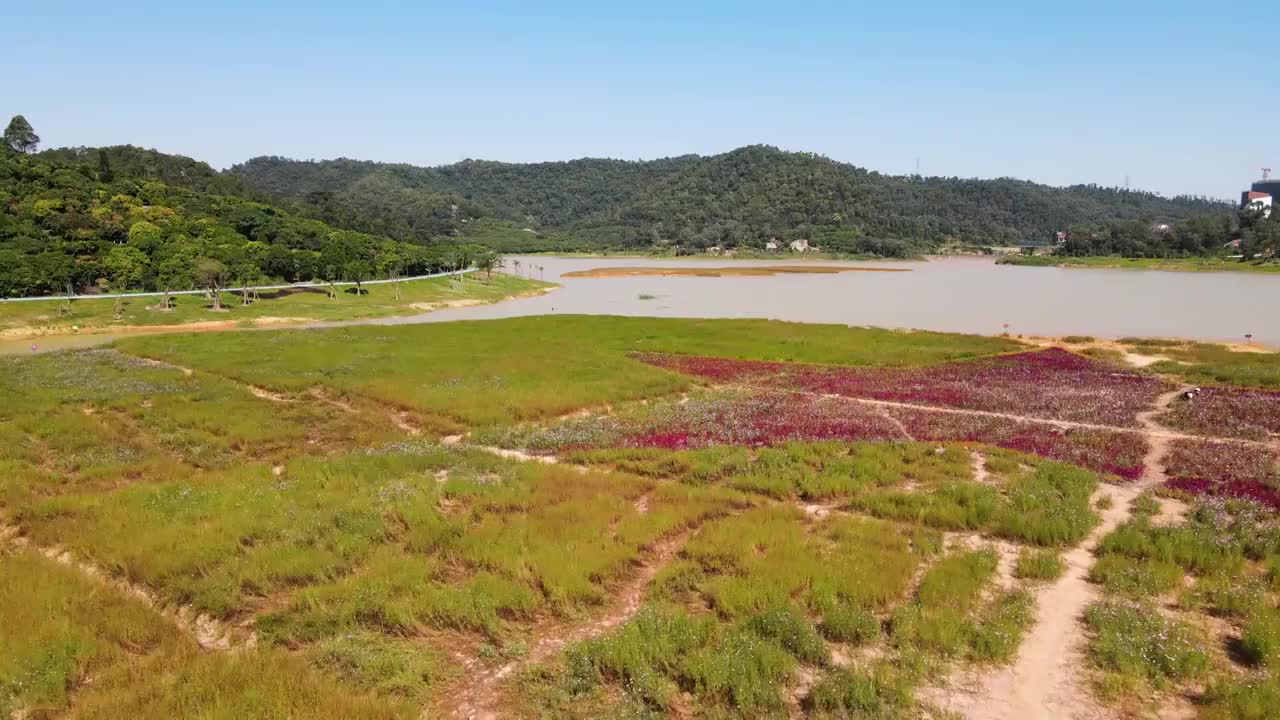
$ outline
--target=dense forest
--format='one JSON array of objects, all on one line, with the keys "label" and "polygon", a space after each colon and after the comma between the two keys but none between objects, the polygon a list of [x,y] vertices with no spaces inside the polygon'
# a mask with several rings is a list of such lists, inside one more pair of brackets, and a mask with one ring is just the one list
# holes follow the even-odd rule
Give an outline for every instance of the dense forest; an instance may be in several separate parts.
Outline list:
[{"label": "dense forest", "polygon": [[6,149],[0,159],[0,298],[105,289],[162,291],[315,280],[362,281],[377,276],[420,274],[493,260],[487,250],[452,239],[423,246],[334,226],[243,197],[219,193],[244,192],[238,180],[187,158],[129,147],[63,150],[34,154],[34,142],[19,143],[6,134]]},{"label": "dense forest", "polygon": [[444,232],[465,232],[464,222],[483,215],[597,247],[637,248],[666,245],[697,250],[713,246],[764,248],[770,240],[811,239],[833,251],[877,254],[927,250],[949,242],[979,245],[1005,245],[1048,240],[1071,224],[1131,220],[1168,223],[1229,209],[1229,204],[1200,198],[1165,198],[1150,193],[1085,186],[1057,188],[1011,179],[981,180],[887,176],[807,153],[785,152],[772,147],[750,146],[717,156],[687,156],[653,161],[585,160],[527,164],[468,161],[432,168],[342,160],[312,162],[259,157],[229,170],[249,188],[280,201],[303,203],[297,210],[332,223],[418,242]]},{"label": "dense forest", "polygon": [[710,247],[764,249],[769,241],[807,240],[825,251],[903,258],[950,244],[989,245],[1049,242],[1056,232],[1070,228],[1063,254],[1119,254],[1137,257],[1192,255],[1276,255],[1277,220],[1237,213],[1225,202],[1089,186],[1057,188],[1011,179],[981,180],[887,176],[814,155],[757,145],[710,157],[691,155],[652,161],[584,160],[521,164],[469,160],[435,168],[347,160],[315,161],[256,158],[222,173],[197,160],[131,146],[37,150],[39,137],[20,115],[6,129],[0,155],[0,297],[102,290],[172,290],[315,280],[353,280],[417,274],[497,260],[492,253],[661,248],[677,252],[700,252]]}]

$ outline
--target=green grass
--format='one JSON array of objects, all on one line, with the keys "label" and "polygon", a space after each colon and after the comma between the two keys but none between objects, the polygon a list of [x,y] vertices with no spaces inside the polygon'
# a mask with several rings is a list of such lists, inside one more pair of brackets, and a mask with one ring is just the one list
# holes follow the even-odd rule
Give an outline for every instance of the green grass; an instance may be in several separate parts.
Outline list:
[{"label": "green grass", "polygon": [[913,602],[895,609],[889,621],[890,642],[900,651],[922,653],[943,658],[967,657],[978,662],[1001,662],[1011,658],[1031,620],[1034,603],[1029,594],[1022,591],[999,592],[989,604],[983,598],[996,572],[997,556],[991,549],[953,553],[936,562],[922,578]]},{"label": "green grass", "polygon": [[842,668],[828,674],[816,684],[807,700],[807,706],[818,717],[844,718],[848,717],[884,720],[901,717],[912,704],[914,692],[914,681],[909,675],[886,664],[879,664],[867,669],[855,668]]},{"label": "green grass", "polygon": [[[404,632],[419,624],[499,632],[501,614],[526,615],[543,606],[559,611],[604,600],[603,583],[625,571],[644,546],[726,507],[715,493],[681,486],[654,489],[649,481],[601,473],[579,474],[568,468],[523,464],[421,444],[288,463],[279,479],[266,466],[244,466],[196,480],[141,484],[106,493],[71,494],[34,503],[17,515],[38,542],[63,545],[162,590],[171,599],[223,617],[248,610],[261,597],[299,585],[309,585],[286,610],[263,619],[273,638],[306,642],[361,628]],[[639,515],[633,500],[652,489],[647,513]],[[446,469],[450,476],[442,484],[435,475]]]},{"label": "green grass", "polygon": [[396,328],[358,327],[318,330],[133,337],[118,343],[124,352],[171,361],[280,391],[298,392],[317,385],[474,426],[546,418],[581,408],[672,393],[689,387],[694,380],[631,360],[626,353],[637,350],[729,355],[748,358],[874,365],[928,364],[1001,352],[1017,346],[997,339],[923,332],[914,333],[766,321],[681,320],[595,316],[544,316],[491,321],[430,324]]},{"label": "green grass", "polygon": [[1273,608],[1260,609],[1246,622],[1240,645],[1242,655],[1251,663],[1274,669],[1280,669],[1280,610]]},{"label": "green grass", "polygon": [[1136,559],[1115,555],[1103,555],[1091,569],[1089,579],[1103,587],[1106,592],[1122,595],[1134,599],[1150,598],[1171,592],[1181,586],[1184,575],[1183,568],[1170,562],[1145,559]]},{"label": "green grass", "polygon": [[1268,720],[1274,717],[1276,708],[1280,706],[1280,677],[1272,675],[1268,677],[1225,678],[1212,683],[1205,694],[1205,705],[1201,711],[1200,717],[1206,720]]},{"label": "green grass", "polygon": [[1047,581],[1056,580],[1064,570],[1064,564],[1056,551],[1049,549],[1037,549],[1025,548],[1020,552],[1015,568],[1015,573],[1018,578],[1032,580]]},{"label": "green grass", "polygon": [[1165,619],[1154,607],[1108,602],[1091,605],[1085,613],[1085,622],[1090,634],[1088,652],[1091,662],[1104,673],[1104,687],[1111,693],[1147,686],[1161,688],[1173,683],[1203,676],[1209,667],[1209,658],[1204,649],[1206,640],[1191,627],[1179,621]]},{"label": "green grass", "polygon": [[1073,544],[1083,538],[1099,520],[1090,507],[1090,497],[1097,484],[1097,477],[1093,473],[1065,464],[1032,460],[1031,470],[1014,472],[1004,489],[965,481],[944,482],[931,489],[911,491],[893,489],[870,492],[853,499],[849,506],[882,517],[919,522],[932,527],[957,530],[986,530],[1005,538],[1047,546]]},{"label": "green grass", "polygon": [[20,709],[32,717],[54,714],[76,718],[142,718],[199,717],[214,720],[249,717],[412,718],[412,709],[393,700],[379,700],[355,691],[345,691],[292,656],[266,651],[219,655],[203,653],[152,609],[72,570],[30,553],[0,554],[0,713],[6,717]]},{"label": "green grass", "polygon": [[269,318],[291,318],[295,322],[306,320],[331,321],[413,314],[451,303],[494,302],[521,294],[537,292],[553,284],[500,274],[487,279],[481,274],[472,274],[464,280],[433,278],[400,283],[399,299],[392,284],[366,286],[364,294],[356,295],[353,288],[337,287],[337,298],[330,298],[326,287],[261,292],[258,300],[245,305],[239,294],[221,293],[225,311],[213,311],[204,295],[178,295],[172,297],[174,307],[167,311],[158,309],[162,297],[127,298],[123,302],[121,319],[115,320],[116,300],[87,298],[70,301],[39,301],[16,303],[0,303],[0,330],[26,330],[45,334],[100,331],[123,326],[142,326],[180,325],[203,322],[251,322]]},{"label": "green grass", "polygon": [[1247,561],[1261,561],[1280,550],[1280,529],[1273,521],[1271,512],[1247,502],[1229,501],[1218,505],[1197,507],[1186,523],[1176,526],[1155,526],[1144,515],[1132,518],[1103,539],[1099,547],[1100,555],[1114,554],[1136,559],[1171,563],[1197,575],[1227,577],[1239,573]]},{"label": "green grass", "polygon": [[1162,353],[1171,359],[1158,362],[1151,366],[1154,371],[1171,374],[1197,384],[1221,384],[1280,389],[1280,360],[1274,352],[1237,351],[1220,345],[1198,343],[1187,346],[1180,346],[1163,350]]},{"label": "green grass", "polygon": [[1082,257],[1049,255],[1024,256],[1020,255],[1009,255],[1001,258],[998,264],[1039,267],[1051,266],[1073,268],[1147,270],[1190,272],[1256,272],[1267,273],[1280,272],[1280,263],[1251,261],[1245,262],[1236,259],[1201,257],[1173,258],[1125,258],[1117,256],[1086,256]]}]

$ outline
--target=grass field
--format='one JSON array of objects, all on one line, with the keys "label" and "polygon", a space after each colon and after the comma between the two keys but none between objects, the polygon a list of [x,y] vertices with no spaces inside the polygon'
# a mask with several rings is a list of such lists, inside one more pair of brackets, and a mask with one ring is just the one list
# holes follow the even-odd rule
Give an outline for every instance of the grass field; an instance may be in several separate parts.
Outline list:
[{"label": "grass field", "polygon": [[496,274],[491,277],[472,273],[463,280],[451,278],[432,278],[399,283],[399,291],[391,284],[368,285],[360,295],[348,287],[338,287],[336,297],[331,297],[327,288],[316,287],[262,292],[247,306],[239,293],[221,293],[223,311],[213,311],[204,295],[177,295],[172,297],[173,307],[169,310],[160,310],[162,297],[129,298],[122,301],[120,318],[116,319],[116,300],[88,298],[69,301],[0,302],[0,337],[20,337],[44,334],[89,333],[122,328],[198,324],[273,324],[366,318],[410,314],[452,305],[493,302],[554,287],[549,283]]},{"label": "grass field", "polygon": [[[1166,489],[1189,503],[1186,519],[1169,519],[1152,491],[1123,506],[1098,499],[1137,480],[1150,460],[1140,413],[1150,409],[1165,380],[1063,353],[1035,354],[1010,340],[756,321],[708,321],[568,316],[419,326],[138,336],[108,348],[0,358],[0,625],[0,715],[27,717],[655,717],[925,717],[949,678],[992,673],[1016,662],[1043,600],[1078,571],[1073,551],[1118,507],[1133,515],[1103,537],[1087,575],[1102,597],[1078,625],[1100,702],[1143,711],[1192,693],[1206,717],[1253,718],[1275,695],[1280,655],[1280,525],[1268,505],[1224,491],[1246,481],[1265,490],[1280,481],[1261,441],[1236,454],[1237,437],[1169,438]],[[1272,398],[1225,390],[1229,410],[1205,420],[1182,406],[1158,414],[1161,422],[1203,434],[1223,428],[1244,437],[1269,424]],[[1176,480],[1225,477],[1211,492],[1193,493]],[[929,408],[865,405],[892,390],[892,400]],[[1117,426],[1057,427],[1088,416]],[[1228,625],[1231,653],[1209,642]]]}]

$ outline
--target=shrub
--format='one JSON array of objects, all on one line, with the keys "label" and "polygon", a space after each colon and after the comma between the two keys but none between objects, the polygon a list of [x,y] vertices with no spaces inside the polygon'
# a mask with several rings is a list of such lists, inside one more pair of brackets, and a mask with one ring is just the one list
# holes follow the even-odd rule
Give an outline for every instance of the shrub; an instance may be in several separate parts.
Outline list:
[{"label": "shrub", "polygon": [[771,609],[757,615],[748,620],[746,624],[747,628],[762,638],[776,642],[797,658],[805,662],[818,665],[826,665],[830,660],[830,654],[825,644],[809,622],[796,611],[794,607],[788,605]]},{"label": "shrub", "polygon": [[982,588],[995,572],[998,562],[997,554],[989,549],[952,555],[939,560],[922,578],[917,594],[918,603],[925,608],[951,608],[961,612],[967,611],[978,598]]},{"label": "shrub", "polygon": [[1042,580],[1055,580],[1062,574],[1064,567],[1063,562],[1056,551],[1047,549],[1034,549],[1026,548],[1020,552],[1015,570],[1016,576],[1021,579]]},{"label": "shrub", "polygon": [[1275,717],[1276,708],[1280,706],[1280,678],[1272,676],[1261,678],[1248,678],[1232,679],[1211,684],[1205,694],[1205,706],[1199,716],[1205,720],[1269,720]]},{"label": "shrub", "polygon": [[689,658],[686,667],[688,677],[697,693],[711,700],[721,702],[745,714],[760,714],[781,709],[782,703],[777,690],[784,685],[794,666],[792,656],[774,642],[761,639],[754,633],[743,630],[734,630],[722,636],[709,647],[697,652]]},{"label": "shrub", "polygon": [[819,628],[823,635],[833,641],[849,643],[856,646],[860,646],[872,643],[881,635],[880,621],[868,610],[841,604],[828,610],[823,616],[822,622]]},{"label": "shrub", "polygon": [[1117,593],[1136,599],[1158,595],[1169,592],[1180,586],[1184,576],[1182,568],[1175,564],[1154,560],[1141,560],[1115,555],[1103,555],[1091,569],[1089,579],[1093,582],[1099,584],[1109,593]]},{"label": "shrub", "polygon": [[909,681],[883,665],[867,670],[848,668],[840,668],[826,675],[812,690],[805,704],[818,715],[875,719],[880,718],[897,718],[913,701],[914,689]]},{"label": "shrub", "polygon": [[1167,620],[1155,609],[1148,606],[1106,602],[1093,604],[1086,610],[1085,619],[1090,632],[1089,655],[1094,664],[1104,671],[1147,682],[1156,687],[1162,687],[1169,681],[1197,677],[1208,669],[1209,660],[1203,649],[1205,640],[1184,623]]},{"label": "shrub", "polygon": [[1261,612],[1247,622],[1241,640],[1241,652],[1250,663],[1272,667],[1280,666],[1280,612],[1271,611]]},{"label": "shrub", "polygon": [[601,676],[620,682],[627,690],[645,702],[663,708],[668,700],[666,675],[674,674],[684,657],[702,647],[710,636],[713,624],[709,619],[698,619],[679,612],[664,612],[650,607],[642,609],[632,620],[610,634],[587,641],[567,651],[570,691],[581,693],[593,687]]},{"label": "shrub", "polygon": [[976,630],[973,622],[963,614],[951,608],[925,609],[915,604],[895,610],[889,621],[890,636],[894,646],[901,650],[913,649],[946,657],[957,657],[963,655],[969,647]]},{"label": "shrub", "polygon": [[1017,651],[1021,643],[1024,632],[1033,620],[1035,602],[1030,594],[1022,590],[1016,590],[999,595],[971,640],[972,657],[978,661],[991,662],[1002,662],[1011,658]]}]

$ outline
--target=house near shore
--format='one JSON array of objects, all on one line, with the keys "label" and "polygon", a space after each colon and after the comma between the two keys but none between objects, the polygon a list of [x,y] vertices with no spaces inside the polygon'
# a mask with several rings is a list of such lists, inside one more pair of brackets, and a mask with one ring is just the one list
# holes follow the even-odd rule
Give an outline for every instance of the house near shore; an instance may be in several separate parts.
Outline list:
[{"label": "house near shore", "polygon": [[808,252],[812,250],[816,250],[816,248],[810,246],[807,239],[799,239],[791,242],[789,246],[792,252]]},{"label": "house near shore", "polygon": [[764,248],[768,251],[776,251],[779,249],[779,245],[776,240],[770,239],[772,240],[767,241]]}]

